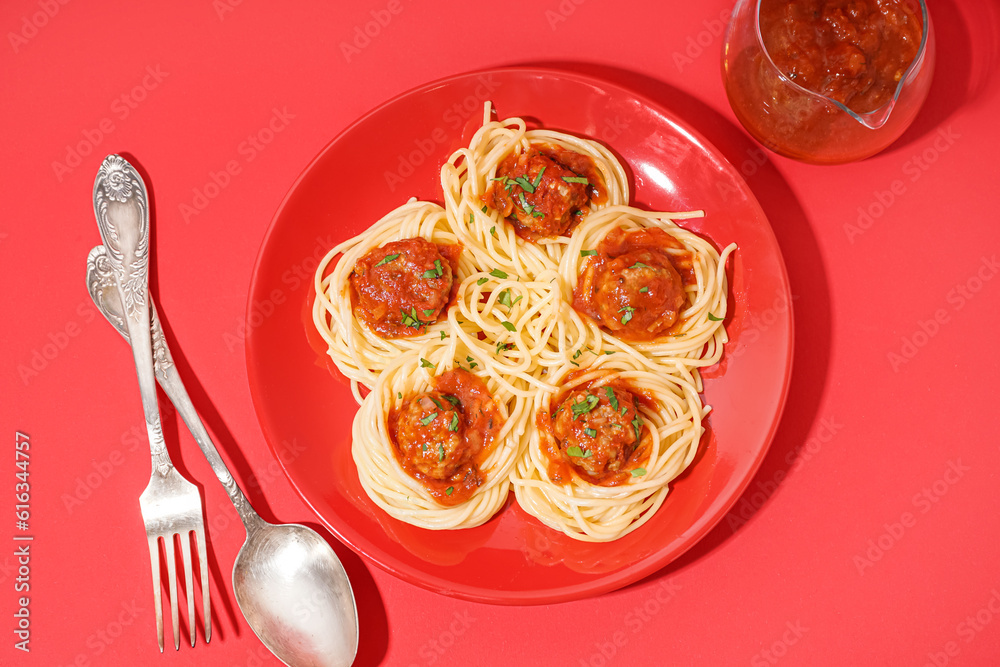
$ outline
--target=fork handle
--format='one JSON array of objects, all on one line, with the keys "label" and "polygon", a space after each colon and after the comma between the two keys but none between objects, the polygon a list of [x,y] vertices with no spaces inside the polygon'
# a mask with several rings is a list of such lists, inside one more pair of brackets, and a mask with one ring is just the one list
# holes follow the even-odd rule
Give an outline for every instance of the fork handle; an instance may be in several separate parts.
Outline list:
[{"label": "fork handle", "polygon": [[151,451],[153,474],[167,475],[173,467],[165,446],[156,397],[153,365],[148,294],[149,209],[145,185],[133,166],[117,155],[111,155],[104,160],[95,179],[93,198],[95,215],[121,301],[139,383],[143,409]]},{"label": "fork handle", "polygon": [[199,416],[177,371],[165,339],[155,307],[151,302],[152,312],[152,336],[157,379],[192,434],[219,481],[226,491],[248,533],[260,527],[262,520],[252,507],[225,464]]}]

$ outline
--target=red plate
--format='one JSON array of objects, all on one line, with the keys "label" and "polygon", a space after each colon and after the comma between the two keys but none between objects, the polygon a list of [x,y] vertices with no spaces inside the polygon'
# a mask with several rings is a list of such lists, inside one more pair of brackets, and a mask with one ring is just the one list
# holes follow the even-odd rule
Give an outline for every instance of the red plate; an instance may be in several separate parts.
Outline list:
[{"label": "red plate", "polygon": [[[612,590],[642,578],[669,563],[707,534],[738,498],[762,460],[776,428],[785,399],[791,367],[792,325],[787,274],[775,239],[762,210],[740,176],[713,146],[657,104],[613,84],[571,73],[536,69],[506,69],[453,77],[410,91],[370,112],[333,140],[303,172],[280,206],[264,238],[253,273],[247,319],[247,361],[251,394],[266,440],[300,495],[339,539],[389,572],[428,589],[470,600],[509,604],[546,603],[580,598]],[[530,123],[600,139],[618,153],[632,173],[635,205],[656,210],[705,209],[707,217],[684,224],[722,247],[734,241],[740,246],[729,264],[731,307],[726,323],[730,338],[722,365],[705,373],[705,399],[714,409],[696,461],[675,484],[665,503],[645,526],[618,541],[604,544],[581,543],[541,525],[513,502],[482,527],[457,531],[427,531],[391,519],[368,500],[360,485],[350,451],[356,405],[346,384],[333,377],[311,323],[311,277],[318,260],[335,244],[357,234],[411,196],[441,202],[438,168],[480,122],[484,101],[492,100],[501,117],[521,116]]]}]

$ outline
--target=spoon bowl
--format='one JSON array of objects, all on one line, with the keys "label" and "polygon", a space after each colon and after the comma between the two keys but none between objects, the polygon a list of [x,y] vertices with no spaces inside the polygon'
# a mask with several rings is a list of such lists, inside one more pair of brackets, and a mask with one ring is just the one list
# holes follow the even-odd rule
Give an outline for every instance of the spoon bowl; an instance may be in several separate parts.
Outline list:
[{"label": "spoon bowl", "polygon": [[358,630],[356,606],[348,577],[340,561],[326,542],[314,531],[304,526],[292,524],[274,525],[261,521],[259,526],[248,528],[248,536],[235,561],[233,573],[233,587],[238,604],[252,629],[273,654],[291,666],[346,667],[352,663],[358,647]]}]

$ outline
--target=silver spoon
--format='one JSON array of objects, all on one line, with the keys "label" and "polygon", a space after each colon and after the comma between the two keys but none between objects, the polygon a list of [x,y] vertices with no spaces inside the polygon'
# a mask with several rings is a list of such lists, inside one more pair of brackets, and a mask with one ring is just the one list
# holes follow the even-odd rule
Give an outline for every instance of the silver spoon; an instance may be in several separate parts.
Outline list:
[{"label": "silver spoon", "polygon": [[[255,512],[227,468],[199,417],[174,366],[155,308],[150,300],[155,376],[185,422],[230,498],[246,529],[247,537],[234,563],[233,586],[237,602],[251,628],[273,654],[291,667],[347,667],[355,660],[358,644],[358,619],[352,587],[342,564],[328,543],[313,530],[298,524],[275,525],[265,521]],[[87,267],[88,290],[95,304],[109,322],[128,340],[121,302],[104,246],[97,246],[89,253]]]}]

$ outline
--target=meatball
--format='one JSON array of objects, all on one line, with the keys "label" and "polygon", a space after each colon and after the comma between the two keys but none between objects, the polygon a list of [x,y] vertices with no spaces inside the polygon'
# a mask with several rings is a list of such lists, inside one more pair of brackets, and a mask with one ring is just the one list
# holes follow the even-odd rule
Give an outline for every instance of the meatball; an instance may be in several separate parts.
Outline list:
[{"label": "meatball", "polygon": [[454,279],[451,264],[436,244],[419,237],[390,242],[379,248],[374,249],[357,260],[350,278],[353,292],[355,314],[370,328],[386,338],[397,338],[415,335],[425,326],[438,320],[449,304]]},{"label": "meatball", "polygon": [[685,302],[685,292],[681,277],[665,253],[640,248],[611,259],[597,270],[593,284],[596,314],[601,324],[613,333],[624,333],[634,338],[652,338],[666,333],[676,322]]},{"label": "meatball", "polygon": [[574,391],[558,406],[553,422],[553,434],[558,441],[562,451],[577,468],[597,481],[609,475],[623,470],[639,442],[638,434],[641,430],[641,419],[638,415],[633,394],[626,390],[604,386],[582,391]]},{"label": "meatball", "polygon": [[451,401],[448,395],[433,391],[417,395],[403,404],[398,414],[395,427],[395,441],[403,461],[430,478],[441,480],[449,478],[472,459],[472,452],[466,443],[463,414],[460,407]]},{"label": "meatball", "polygon": [[497,178],[487,192],[486,201],[505,216],[512,219],[518,231],[541,237],[550,237],[562,235],[570,228],[578,211],[587,206],[589,199],[587,179],[535,148],[529,148],[521,153],[508,156],[498,167]]}]

